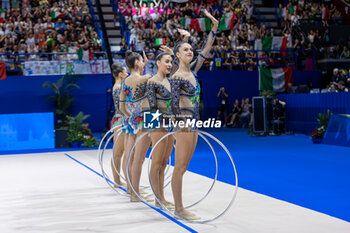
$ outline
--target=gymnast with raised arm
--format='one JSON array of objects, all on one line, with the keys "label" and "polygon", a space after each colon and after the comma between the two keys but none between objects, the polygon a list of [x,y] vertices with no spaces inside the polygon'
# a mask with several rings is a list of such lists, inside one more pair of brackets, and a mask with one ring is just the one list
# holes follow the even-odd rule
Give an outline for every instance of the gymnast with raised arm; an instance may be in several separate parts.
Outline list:
[{"label": "gymnast with raised arm", "polygon": [[[172,97],[172,112],[176,115],[176,119],[199,119],[200,87],[197,78],[197,72],[201,67],[212,47],[218,27],[218,22],[207,10],[203,10],[204,14],[213,22],[212,29],[208,36],[198,57],[192,62],[194,55],[192,46],[187,42],[181,42],[175,46],[174,51],[175,59],[178,64],[178,69],[170,78]],[[186,171],[197,144],[198,134],[194,129],[187,128],[179,130],[180,132],[175,133],[176,140],[175,159],[175,165],[172,177],[172,188],[175,205],[175,210],[174,214],[182,219],[193,220],[200,219],[196,215],[186,210],[183,205],[182,196],[182,186],[183,176]],[[188,38],[190,34],[183,30],[179,30],[180,34]]]}]

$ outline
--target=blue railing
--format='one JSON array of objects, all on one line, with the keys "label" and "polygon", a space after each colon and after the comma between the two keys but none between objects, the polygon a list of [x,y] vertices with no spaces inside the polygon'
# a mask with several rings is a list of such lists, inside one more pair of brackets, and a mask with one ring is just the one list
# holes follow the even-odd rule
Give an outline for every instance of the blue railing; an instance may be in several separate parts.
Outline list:
[{"label": "blue railing", "polygon": [[[227,69],[238,67],[242,67],[251,70],[256,70],[260,66],[277,67],[292,66],[294,70],[298,70],[309,69],[314,70],[316,69],[315,58],[315,54],[313,50],[301,50],[289,50],[224,50],[220,51],[219,56],[214,56],[213,58],[209,58],[205,61],[204,66],[205,67],[216,70]],[[19,53],[15,54],[9,53],[4,54],[0,54],[0,61],[6,63],[7,71],[22,71],[26,61],[38,61],[61,60],[78,60],[78,53]],[[105,52],[95,52],[92,60],[106,59],[107,57]],[[125,51],[118,52],[113,52],[112,55],[114,59],[124,59]],[[242,53],[238,56],[222,57],[222,53],[226,54],[231,52],[238,53]],[[235,59],[234,64],[226,65],[225,62],[229,59]],[[306,56],[299,54],[306,51],[312,51],[312,55]],[[310,64],[306,64],[306,59],[312,59],[312,67]],[[260,57],[261,53],[267,53],[267,57]],[[248,60],[251,59],[250,64],[245,64],[244,61]],[[75,55],[68,58],[59,56],[66,56],[69,55]],[[248,56],[247,53],[253,53],[253,56]],[[154,54],[157,52],[145,52],[148,54],[152,53]],[[274,53],[274,57],[270,55]],[[199,51],[194,51],[198,53]]]},{"label": "blue railing", "polygon": [[[219,53],[229,53],[233,52],[238,53],[245,53],[244,56],[232,57],[220,57],[208,58],[206,62],[204,63],[204,67],[220,70],[223,68],[238,67],[247,67],[251,69],[258,69],[259,66],[267,66],[273,68],[279,67],[290,66],[295,70],[303,70],[307,68],[314,70],[316,69],[315,57],[315,53],[312,49],[312,56],[302,56],[298,54],[308,50],[299,49],[294,51],[292,50],[223,50]],[[113,58],[123,59],[125,51],[121,51],[117,52],[112,53]],[[239,60],[238,64],[224,65],[225,61],[229,59],[237,59]],[[275,56],[259,57],[259,53],[269,53],[280,54],[283,56]],[[306,67],[308,64],[305,63],[305,59],[313,59],[312,67]],[[242,60],[251,59],[253,62],[253,64],[241,64]],[[246,53],[254,53],[254,56],[248,57]],[[155,53],[157,52],[144,52],[147,54]],[[200,53],[199,50],[194,52]],[[143,51],[137,51],[140,53]]]},{"label": "blue railing", "polygon": [[87,0],[87,2],[90,12],[93,22],[93,24],[97,33],[99,36],[102,42],[102,47],[105,52],[105,46],[103,38],[103,33],[99,26],[99,24],[97,18],[95,14],[95,11],[92,3],[91,0]]}]

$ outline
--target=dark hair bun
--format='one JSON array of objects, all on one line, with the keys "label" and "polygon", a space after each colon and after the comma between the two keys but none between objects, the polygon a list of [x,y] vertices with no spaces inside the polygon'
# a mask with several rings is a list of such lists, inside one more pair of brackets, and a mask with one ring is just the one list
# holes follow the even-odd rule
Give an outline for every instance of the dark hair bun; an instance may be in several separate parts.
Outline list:
[{"label": "dark hair bun", "polygon": [[126,50],[125,56],[126,58],[130,56],[133,52],[129,50],[127,52]]},{"label": "dark hair bun", "polygon": [[126,64],[129,69],[129,71],[135,68],[135,61],[142,58],[141,55],[135,52],[133,52],[128,50],[125,54],[125,58]]}]

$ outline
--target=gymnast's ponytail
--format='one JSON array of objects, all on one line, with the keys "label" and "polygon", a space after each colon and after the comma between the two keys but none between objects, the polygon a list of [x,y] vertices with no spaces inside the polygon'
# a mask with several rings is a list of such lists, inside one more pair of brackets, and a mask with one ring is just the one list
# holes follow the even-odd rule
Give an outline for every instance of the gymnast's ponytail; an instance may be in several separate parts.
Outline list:
[{"label": "gymnast's ponytail", "polygon": [[126,51],[125,56],[125,61],[127,66],[129,70],[130,71],[134,69],[135,69],[135,64],[136,60],[140,60],[142,58],[141,55],[135,52],[129,51],[130,50]]}]

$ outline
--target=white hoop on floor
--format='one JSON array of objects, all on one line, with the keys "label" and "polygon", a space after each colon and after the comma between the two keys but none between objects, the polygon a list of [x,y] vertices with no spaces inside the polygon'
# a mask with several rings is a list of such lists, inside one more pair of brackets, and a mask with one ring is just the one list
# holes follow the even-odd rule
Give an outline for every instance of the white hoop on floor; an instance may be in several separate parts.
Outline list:
[{"label": "white hoop on floor", "polygon": [[[207,140],[205,136],[203,136],[199,131],[199,134],[204,141],[208,144],[212,151],[215,159],[215,163],[216,171],[215,176],[211,185],[209,189],[205,195],[200,199],[192,204],[189,205],[184,208],[189,208],[194,206],[198,204],[202,201],[209,195],[217,180],[218,170],[218,163],[216,153],[211,143]],[[160,138],[156,143],[152,149],[149,156],[149,161],[151,160],[152,156],[152,154],[158,144],[167,137],[168,137],[180,131],[176,131],[174,132],[170,132]],[[148,162],[148,175],[151,188],[155,197],[158,202],[160,202],[159,198],[157,196],[154,191],[150,178],[150,162]]]},{"label": "white hoop on floor", "polygon": [[158,201],[162,208],[168,213],[172,216],[185,222],[194,223],[205,223],[210,222],[216,220],[225,214],[232,205],[236,197],[238,188],[238,180],[236,168],[232,157],[230,153],[223,143],[215,137],[212,135],[206,132],[199,130],[197,130],[198,132],[203,134],[209,137],[215,141],[223,148],[230,159],[232,165],[234,170],[235,181],[234,190],[232,197],[229,203],[223,211],[216,216],[210,219],[204,220],[190,220],[184,219],[178,216],[169,210],[163,203]]},{"label": "white hoop on floor", "polygon": [[[110,141],[114,136],[116,134],[117,134],[116,138],[116,142],[122,131],[122,130],[126,128],[127,127],[122,127],[122,125],[116,125],[116,126],[112,128],[105,134],[101,140],[98,150],[98,157],[102,172],[102,174],[105,180],[111,188],[119,193],[120,194],[120,190],[111,185],[109,181],[112,181],[108,175],[105,171],[103,167],[103,158],[106,148]],[[114,168],[116,172],[122,180],[126,182],[126,180],[116,168],[114,160],[114,151],[113,152],[112,159],[113,168]],[[165,171],[165,176],[169,171],[169,170],[171,163],[171,158],[169,158],[166,170]],[[101,150],[102,145],[108,134],[109,134],[112,133],[107,139],[107,141],[104,146],[103,150]],[[113,181],[113,184],[117,186],[120,188],[124,186],[118,184]],[[140,186],[140,187],[145,189],[150,188],[150,186]],[[167,178],[168,180],[171,176],[171,173]],[[121,193],[123,195],[128,195],[130,194]],[[113,144],[113,151],[115,144]],[[112,132],[116,129],[118,129],[114,132]]]},{"label": "white hoop on floor", "polygon": [[[117,137],[116,137],[117,139],[122,132],[122,130],[126,127],[122,127],[121,128],[119,124],[111,129],[105,134],[100,143],[98,151],[99,161],[100,164],[103,177],[108,185],[109,186],[115,191],[119,194],[127,196],[126,192],[122,192],[118,189],[121,189],[122,186],[118,184],[111,180],[107,173],[105,171],[103,167],[103,158],[104,152],[108,144],[115,134],[118,133]],[[112,135],[108,137],[107,141],[102,151],[101,150],[101,147],[103,142],[107,135],[113,131],[119,127],[120,127],[120,128],[115,131]],[[110,182],[113,182],[114,186],[113,184],[112,186]],[[118,188],[114,187],[115,184],[117,187],[118,185]],[[118,172],[117,172],[118,174],[120,173]],[[100,154],[100,150],[101,152]]]}]

